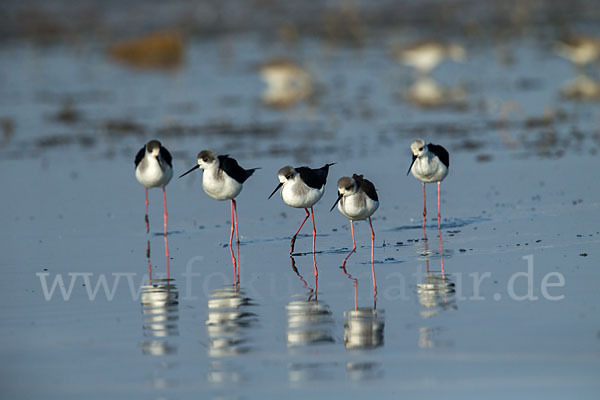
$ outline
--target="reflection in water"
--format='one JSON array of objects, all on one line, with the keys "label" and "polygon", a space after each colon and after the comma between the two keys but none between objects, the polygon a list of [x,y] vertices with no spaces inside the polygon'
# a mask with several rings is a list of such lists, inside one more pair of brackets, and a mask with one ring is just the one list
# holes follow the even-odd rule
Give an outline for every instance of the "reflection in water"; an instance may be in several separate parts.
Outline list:
[{"label": "reflection in water", "polygon": [[453,107],[464,106],[466,99],[466,92],[462,87],[445,88],[433,79],[429,77],[420,77],[407,89],[404,98],[419,107],[427,108],[444,107]]},{"label": "reflection in water", "polygon": [[[419,301],[423,308],[420,313],[423,319],[428,319],[434,317],[443,311],[457,309],[455,294],[455,284],[445,272],[444,267],[444,255],[442,234],[438,227],[440,269],[440,271],[431,271],[429,263],[433,253],[428,249],[428,240],[426,232],[424,227],[424,233],[426,272],[422,283],[417,284],[417,292],[419,297]],[[438,327],[424,326],[419,329],[419,347],[424,348],[438,347],[441,343],[436,340],[436,336],[442,329]]]},{"label": "reflection in water", "polygon": [[212,294],[208,302],[208,317],[206,323],[208,335],[210,340],[208,352],[209,356],[214,357],[219,357],[235,355],[246,353],[250,350],[250,346],[246,329],[256,323],[257,315],[247,310],[253,306],[252,300],[244,295],[243,290],[228,287],[215,290]]},{"label": "reflection in water", "polygon": [[576,78],[565,83],[560,90],[560,95],[565,98],[574,100],[587,101],[600,99],[600,83],[584,74],[579,74]]},{"label": "reflection in water", "polygon": [[456,302],[454,296],[455,292],[454,283],[448,278],[450,277],[440,274],[425,274],[424,278],[424,282],[417,285],[418,289],[419,301],[424,308],[420,313],[423,318],[430,318],[445,310],[453,310],[457,309]]},{"label": "reflection in water", "polygon": [[[373,308],[359,308],[357,299],[358,289],[358,279],[349,274],[344,266],[340,269],[349,279],[353,281],[354,295],[354,309],[344,312],[344,341],[346,349],[369,349],[378,347],[383,345],[384,341],[384,310],[376,310],[377,300],[377,295],[374,271],[372,275],[374,291],[373,294]],[[374,268],[372,258],[372,269]]]},{"label": "reflection in water", "polygon": [[311,300],[292,300],[286,307],[288,320],[287,335],[287,343],[288,347],[301,346],[323,343],[333,343],[334,339],[332,335],[333,317],[328,305],[321,301],[313,299]]},{"label": "reflection in water", "polygon": [[348,377],[352,380],[357,381],[364,381],[368,380],[381,379],[383,376],[383,370],[381,364],[376,362],[348,362],[346,365],[346,373]]},{"label": "reflection in water", "polygon": [[[311,300],[313,298],[317,298],[318,278],[318,272],[315,276],[315,289],[309,287],[307,282],[300,273],[296,266],[294,257],[290,255],[291,268],[298,277],[303,284],[303,288],[308,290],[308,300]],[[317,271],[316,266],[316,258],[312,257],[315,261],[315,271]]]},{"label": "reflection in water", "polygon": [[153,355],[163,355],[176,352],[177,348],[175,346],[168,343],[167,338],[178,335],[178,292],[176,286],[171,282],[167,280],[151,280],[149,285],[142,286],[142,311],[144,318],[143,322],[144,336],[151,338],[140,343],[144,354]]},{"label": "reflection in water", "polygon": [[318,300],[317,290],[318,288],[318,276],[315,257],[313,252],[314,274],[315,281],[314,288],[309,287],[307,282],[300,273],[296,265],[294,257],[290,256],[291,267],[302,283],[304,289],[308,291],[306,300],[292,300],[286,307],[288,319],[287,336],[287,347],[302,346],[321,343],[330,343],[334,341],[331,331],[332,331],[333,321],[332,315],[327,304]]},{"label": "reflection in water", "polygon": [[228,357],[234,357],[249,352],[251,349],[249,329],[257,324],[257,315],[248,310],[254,306],[252,299],[246,296],[243,290],[236,286],[221,288],[213,291],[208,302],[208,314],[206,323],[209,340],[208,355],[213,358],[210,363],[210,371],[207,377],[208,381],[214,384],[236,383],[244,380],[240,367],[234,364]]},{"label": "reflection in water", "polygon": [[[318,273],[316,265],[316,259],[313,252],[314,287],[310,287],[308,283],[303,277],[296,265],[294,257],[290,256],[291,267],[293,272],[297,275],[307,293],[296,296],[307,298],[300,300],[293,300],[286,306],[288,323],[286,333],[286,340],[289,351],[294,352],[306,350],[310,346],[335,343],[333,335],[334,320],[328,305],[324,302],[318,300],[317,292],[318,286]],[[295,385],[302,382],[309,382],[317,380],[333,380],[332,370],[334,366],[330,363],[319,361],[317,362],[309,362],[291,363],[288,368],[288,379],[291,384]]]},{"label": "reflection in water", "polygon": [[369,349],[378,347],[383,345],[384,341],[384,311],[371,308],[359,308],[344,312],[344,340],[346,349]]},{"label": "reflection in water", "polygon": [[213,291],[208,301],[208,310],[206,324],[209,339],[208,350],[208,356],[212,358],[210,365],[210,371],[207,377],[208,381],[214,384],[224,384],[244,381],[244,375],[239,366],[234,363],[235,356],[247,353],[252,349],[250,341],[250,330],[258,321],[257,315],[249,310],[256,305],[251,298],[247,297],[240,285],[239,243],[236,243],[236,256],[231,245],[230,253],[234,270],[234,280],[233,285],[217,289]]},{"label": "reflection in water", "polygon": [[144,335],[147,339],[141,342],[140,345],[144,354],[156,356],[174,353],[178,350],[174,344],[168,342],[168,338],[178,335],[178,292],[173,280],[167,279],[152,279],[152,266],[150,258],[150,241],[148,241],[146,253],[149,273],[149,284],[141,287],[141,299],[143,319],[143,327]]}]

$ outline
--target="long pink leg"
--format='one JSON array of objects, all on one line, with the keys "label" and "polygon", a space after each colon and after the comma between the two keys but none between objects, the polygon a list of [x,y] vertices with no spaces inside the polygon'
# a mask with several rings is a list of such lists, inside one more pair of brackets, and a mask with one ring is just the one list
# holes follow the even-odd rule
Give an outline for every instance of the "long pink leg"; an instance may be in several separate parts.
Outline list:
[{"label": "long pink leg", "polygon": [[229,246],[231,249],[232,245],[232,242],[234,230],[234,215],[233,204],[233,200],[230,201],[231,215],[231,222],[230,237]]},{"label": "long pink leg", "polygon": [[165,250],[166,260],[167,278],[169,281],[170,277],[170,259],[168,243],[167,236],[165,233],[164,238]]},{"label": "long pink leg", "polygon": [[423,199],[424,203],[423,216],[425,217],[427,215],[426,202],[426,192],[425,183],[423,183]]},{"label": "long pink leg", "polygon": [[316,264],[316,259],[314,256],[314,252],[313,254],[313,258],[315,273],[314,278],[315,276],[314,298],[316,302],[317,300],[318,302],[318,272]]},{"label": "long pink leg", "polygon": [[[235,256],[233,250],[233,248],[230,244],[229,249],[230,247],[230,253],[232,261],[233,270],[234,274],[234,288],[237,289],[238,282],[239,270],[238,262]],[[239,257],[239,246],[238,248],[238,259]]]},{"label": "long pink leg", "polygon": [[316,228],[315,224],[313,207],[311,207],[312,220],[313,228],[313,242],[312,240],[313,247],[313,251],[314,271],[316,277],[318,275],[318,271],[317,269],[315,252],[316,236]]},{"label": "long pink leg", "polygon": [[166,237],[167,233],[167,209],[166,194],[166,190],[164,186],[163,188],[163,193],[164,211],[164,234]]},{"label": "long pink leg", "polygon": [[315,213],[311,206],[310,211],[311,215],[312,213],[313,227],[313,260],[315,267],[315,276],[319,275],[319,271],[317,271],[317,259],[315,255],[315,244],[317,236],[317,229],[315,225]]},{"label": "long pink leg", "polygon": [[373,282],[374,296],[378,295],[377,294],[377,289],[375,276],[374,261],[374,240],[375,236],[374,231],[372,224],[371,218],[369,216],[369,222],[371,230],[371,242],[372,246],[371,253],[372,275]]},{"label": "long pink leg", "polygon": [[233,205],[234,216],[235,222],[236,243],[238,244],[240,243],[239,238],[238,230],[237,211],[236,203],[235,199],[231,199],[231,201]]},{"label": "long pink leg", "polygon": [[308,210],[309,209],[305,209],[306,213],[306,217],[305,218],[298,229],[294,235],[291,240],[290,254],[292,254],[294,250],[294,247],[297,236],[302,228],[307,219],[309,218],[310,214]]},{"label": "long pink leg", "polygon": [[237,263],[236,282],[236,290],[239,286],[240,280],[240,264],[239,247],[239,243],[237,243],[236,246],[236,257]]},{"label": "long pink leg", "polygon": [[312,220],[313,230],[312,232],[313,236],[313,253],[315,253],[316,234],[316,227],[315,223],[313,207],[311,207]]},{"label": "long pink leg", "polygon": [[148,195],[148,188],[145,188],[145,217],[146,229],[146,233],[149,233],[149,225],[148,208],[149,204]]},{"label": "long pink leg", "polygon": [[353,245],[352,249],[343,260],[342,265],[343,268],[345,268],[346,263],[349,258],[356,250],[355,238],[353,225],[353,221],[351,220],[350,219],[351,224],[351,228]]},{"label": "long pink leg", "polygon": [[440,182],[438,182],[437,185],[437,193],[438,211],[438,230],[440,230],[441,226],[441,220],[440,201]]}]

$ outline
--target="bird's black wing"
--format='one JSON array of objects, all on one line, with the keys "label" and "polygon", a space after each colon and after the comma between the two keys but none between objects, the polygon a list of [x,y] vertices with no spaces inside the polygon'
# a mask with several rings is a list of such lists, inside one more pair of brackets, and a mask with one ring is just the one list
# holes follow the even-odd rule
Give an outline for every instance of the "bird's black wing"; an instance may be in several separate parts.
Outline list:
[{"label": "bird's black wing", "polygon": [[429,143],[427,146],[429,151],[430,151],[439,158],[442,163],[448,168],[449,168],[449,154],[447,150],[443,147],[441,145],[437,145]]},{"label": "bird's black wing", "polygon": [[240,183],[244,183],[254,172],[257,168],[247,170],[243,168],[239,165],[235,159],[231,158],[226,155],[219,155],[218,157],[221,169],[228,175],[235,180]]},{"label": "bird's black wing", "polygon": [[165,160],[168,165],[172,168],[172,157],[168,150],[165,147],[161,146],[160,149],[160,155],[163,160]]},{"label": "bird's black wing", "polygon": [[362,189],[368,197],[375,201],[378,201],[378,196],[375,187],[372,182],[368,180],[363,178],[363,175],[361,175],[354,174],[353,179],[357,182],[359,189]]},{"label": "bird's black wing", "polygon": [[145,155],[145,146],[141,148],[136,155],[134,163],[135,163],[135,167],[137,167],[144,157]]},{"label": "bird's black wing", "polygon": [[329,166],[333,165],[333,163],[324,166],[318,169],[312,169],[308,167],[304,166],[296,168],[295,169],[300,175],[305,184],[312,188],[317,189],[321,189],[326,183],[328,172]]}]

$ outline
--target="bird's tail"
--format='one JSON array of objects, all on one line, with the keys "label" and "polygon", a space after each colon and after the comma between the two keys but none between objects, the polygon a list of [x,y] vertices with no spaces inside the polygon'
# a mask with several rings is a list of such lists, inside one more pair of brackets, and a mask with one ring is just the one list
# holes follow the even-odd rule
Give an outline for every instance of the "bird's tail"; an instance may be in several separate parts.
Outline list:
[{"label": "bird's tail", "polygon": [[328,163],[324,165],[324,166],[319,169],[322,170],[326,172],[328,172],[330,166],[332,166],[336,164],[335,162],[333,163]]},{"label": "bird's tail", "polygon": [[256,168],[247,169],[246,171],[247,175],[247,177],[250,177],[256,170],[261,169],[260,167],[256,167]]}]

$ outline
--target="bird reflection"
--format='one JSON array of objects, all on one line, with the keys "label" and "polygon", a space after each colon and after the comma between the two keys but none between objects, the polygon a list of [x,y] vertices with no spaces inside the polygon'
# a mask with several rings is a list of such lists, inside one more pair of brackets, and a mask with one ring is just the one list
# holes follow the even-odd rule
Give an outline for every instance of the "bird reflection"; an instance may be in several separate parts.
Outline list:
[{"label": "bird reflection", "polygon": [[[422,282],[417,285],[417,290],[419,301],[423,308],[420,313],[422,319],[428,319],[434,317],[443,311],[452,310],[457,310],[455,294],[455,284],[446,273],[444,267],[444,257],[443,240],[441,231],[438,227],[440,271],[434,271],[430,270],[430,260],[433,254],[429,249],[428,244],[428,240],[425,228],[423,228],[424,236],[423,240],[425,248],[424,253],[426,264],[426,271]],[[440,343],[436,339],[437,333],[442,330],[437,327],[425,326],[420,328],[419,333],[419,346],[423,348],[437,347]]]},{"label": "bird reflection", "polygon": [[600,82],[597,81],[582,73],[573,79],[566,82],[560,90],[560,95],[564,98],[573,100],[588,101],[600,99]]},{"label": "bird reflection", "polygon": [[[377,310],[376,307],[377,302],[376,291],[373,292],[373,308],[359,308],[357,299],[358,289],[358,279],[349,274],[345,266],[340,269],[353,282],[354,292],[354,309],[344,312],[344,341],[346,349],[369,349],[378,347],[383,345],[384,341],[384,310]],[[375,282],[372,286],[376,287]]]},{"label": "bird reflection", "polygon": [[576,77],[566,82],[560,90],[560,95],[564,98],[574,100],[587,101],[600,99],[600,82],[592,78],[586,71],[586,67],[595,61],[600,57],[600,39],[592,36],[570,35],[560,39],[555,45],[555,49],[559,55],[571,61],[576,68]]},{"label": "bird reflection", "polygon": [[141,342],[140,345],[144,354],[156,356],[176,353],[177,347],[167,339],[178,335],[178,292],[173,280],[166,278],[152,279],[152,271],[150,241],[148,241],[146,252],[149,280],[148,284],[141,287],[141,300],[143,320],[143,327],[144,335],[147,339]]},{"label": "bird reflection", "polygon": [[214,290],[208,302],[208,315],[205,323],[209,339],[208,354],[212,359],[209,364],[210,370],[206,378],[211,383],[220,385],[240,382],[244,380],[244,374],[241,368],[233,362],[232,357],[248,353],[252,347],[250,341],[250,329],[257,324],[257,315],[249,310],[255,305],[252,300],[238,287],[227,287]]},{"label": "bird reflection", "polygon": [[217,289],[212,292],[208,302],[208,310],[206,324],[209,341],[208,348],[208,356],[212,358],[210,365],[210,371],[207,377],[209,382],[216,384],[236,383],[244,380],[244,375],[239,367],[233,361],[233,357],[247,353],[253,348],[250,340],[251,334],[250,330],[258,323],[258,316],[250,310],[256,305],[246,294],[240,285],[239,245],[237,243],[235,256],[231,246],[230,253],[234,270],[234,280],[233,285]]},{"label": "bird reflection", "polygon": [[396,46],[393,50],[394,54],[398,61],[403,63],[408,66],[412,67],[417,71],[420,76],[427,76],[440,63],[447,58],[457,62],[461,62],[465,60],[466,56],[466,49],[461,45],[457,43],[445,43],[433,40],[421,40],[414,43],[401,46]]},{"label": "bird reflection", "polygon": [[383,369],[381,364],[376,362],[348,362],[346,365],[346,373],[349,378],[354,381],[364,381],[382,378],[383,374]]},{"label": "bird reflection", "polygon": [[286,306],[288,322],[287,331],[287,343],[288,347],[312,345],[322,343],[333,343],[334,339],[332,334],[333,320],[332,314],[327,304],[318,300],[317,292],[318,282],[318,274],[314,274],[315,280],[314,288],[309,287],[307,282],[302,276],[296,266],[295,259],[290,255],[291,265],[292,269],[296,274],[302,283],[304,288],[308,291],[306,300],[293,300]]},{"label": "bird reflection", "polygon": [[257,315],[251,312],[250,310],[254,304],[250,298],[246,296],[243,290],[238,287],[225,287],[213,291],[208,302],[208,316],[206,321],[207,331],[210,340],[208,350],[209,357],[220,357],[243,354],[248,352],[251,347],[249,342],[247,329],[257,322]]},{"label": "bird reflection", "polygon": [[435,80],[428,76],[421,76],[404,92],[404,98],[408,101],[419,107],[424,108],[453,107],[459,107],[464,105],[466,100],[466,91],[460,87],[455,87],[447,88],[442,86]]}]

